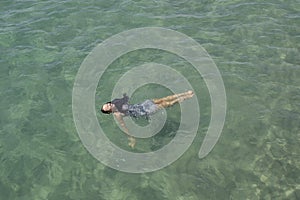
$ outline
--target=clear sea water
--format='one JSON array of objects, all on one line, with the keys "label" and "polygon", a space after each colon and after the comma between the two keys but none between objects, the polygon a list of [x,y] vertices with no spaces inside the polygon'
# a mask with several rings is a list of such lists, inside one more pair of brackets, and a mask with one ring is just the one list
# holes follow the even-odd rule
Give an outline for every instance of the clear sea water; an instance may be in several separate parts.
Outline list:
[{"label": "clear sea water", "polygon": [[[271,1],[251,0],[178,0],[174,1],[144,0],[109,1],[97,0],[78,1],[72,0],[57,1],[1,0],[0,7],[0,200],[97,200],[146,200],[251,199],[300,199],[300,18],[300,0],[275,0]],[[72,114],[72,89],[76,74],[82,62],[95,46],[111,36],[123,31],[135,28],[152,26],[168,28],[185,34],[193,38],[205,48],[214,60],[222,75],[227,93],[227,117],[221,138],[211,153],[201,161],[197,155],[200,146],[208,127],[210,116],[210,98],[204,82],[200,76],[195,77],[194,73],[182,72],[195,87],[195,93],[200,101],[201,119],[196,141],[182,157],[171,165],[159,171],[142,174],[123,173],[107,167],[94,158],[84,147],[77,133]],[[128,69],[123,67],[150,60],[174,66],[186,63],[172,55],[154,50],[142,50],[124,56],[113,63],[106,75],[99,83],[95,101],[100,104],[108,100],[115,81]],[[151,150],[159,148],[172,139],[170,135],[163,132],[151,139],[138,141],[137,148]],[[164,97],[169,91],[156,85],[150,85],[139,89],[133,98],[137,101],[150,96]],[[172,130],[178,126],[178,105],[169,110],[174,113],[167,121],[164,131]],[[107,137],[128,151],[126,136],[120,132],[115,131]],[[99,121],[103,122],[106,133],[115,130],[116,126],[109,122],[113,119],[97,113]]]}]

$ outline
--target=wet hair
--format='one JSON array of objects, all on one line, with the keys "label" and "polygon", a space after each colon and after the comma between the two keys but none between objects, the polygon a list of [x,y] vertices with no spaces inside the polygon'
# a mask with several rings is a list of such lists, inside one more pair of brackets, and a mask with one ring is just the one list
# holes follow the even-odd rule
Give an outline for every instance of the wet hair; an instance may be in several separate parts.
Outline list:
[{"label": "wet hair", "polygon": [[[111,111],[107,111],[102,109],[104,108],[101,108],[101,112],[105,114],[111,114],[113,112]],[[110,102],[106,102],[105,104],[112,103]]]}]

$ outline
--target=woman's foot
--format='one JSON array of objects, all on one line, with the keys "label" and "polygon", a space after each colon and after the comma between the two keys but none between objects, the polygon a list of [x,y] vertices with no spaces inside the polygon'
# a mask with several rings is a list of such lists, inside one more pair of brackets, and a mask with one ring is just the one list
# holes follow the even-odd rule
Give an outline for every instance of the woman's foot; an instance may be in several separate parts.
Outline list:
[{"label": "woman's foot", "polygon": [[194,94],[193,91],[189,90],[191,91],[186,92],[185,95],[182,96],[177,99],[177,103],[178,101],[179,103],[187,99],[192,98]]},{"label": "woman's foot", "polygon": [[191,90],[190,90],[186,92],[188,93],[186,94],[190,95],[194,95],[194,92]]}]

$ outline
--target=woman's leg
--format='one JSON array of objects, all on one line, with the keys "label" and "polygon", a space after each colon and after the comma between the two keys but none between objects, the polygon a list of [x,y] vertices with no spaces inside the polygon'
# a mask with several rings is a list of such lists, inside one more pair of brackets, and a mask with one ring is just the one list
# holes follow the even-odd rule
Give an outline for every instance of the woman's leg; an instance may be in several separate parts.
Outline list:
[{"label": "woman's leg", "polygon": [[192,95],[193,97],[193,91],[189,90],[191,91],[188,91],[184,93],[176,94],[161,98],[157,99],[153,99],[153,101],[155,104],[159,104],[163,102],[171,102],[175,101],[180,98],[183,97]]},{"label": "woman's leg", "polygon": [[169,96],[159,99],[155,99],[152,101],[160,107],[160,108],[164,108],[174,105],[176,103],[182,102],[183,100],[191,98],[194,94],[192,91],[188,91],[188,92],[177,94]]}]

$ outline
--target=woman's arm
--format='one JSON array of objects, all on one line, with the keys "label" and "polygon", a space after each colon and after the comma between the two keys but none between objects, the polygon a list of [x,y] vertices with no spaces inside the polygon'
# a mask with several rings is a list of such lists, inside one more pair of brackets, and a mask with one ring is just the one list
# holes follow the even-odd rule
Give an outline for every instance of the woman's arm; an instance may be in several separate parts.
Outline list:
[{"label": "woman's arm", "polygon": [[127,128],[125,123],[123,119],[123,114],[119,112],[114,112],[114,115],[118,121],[121,126],[128,137],[129,142],[128,145],[133,148],[134,148],[134,147],[136,143],[136,141],[134,137],[129,134],[129,132],[128,128]]}]

